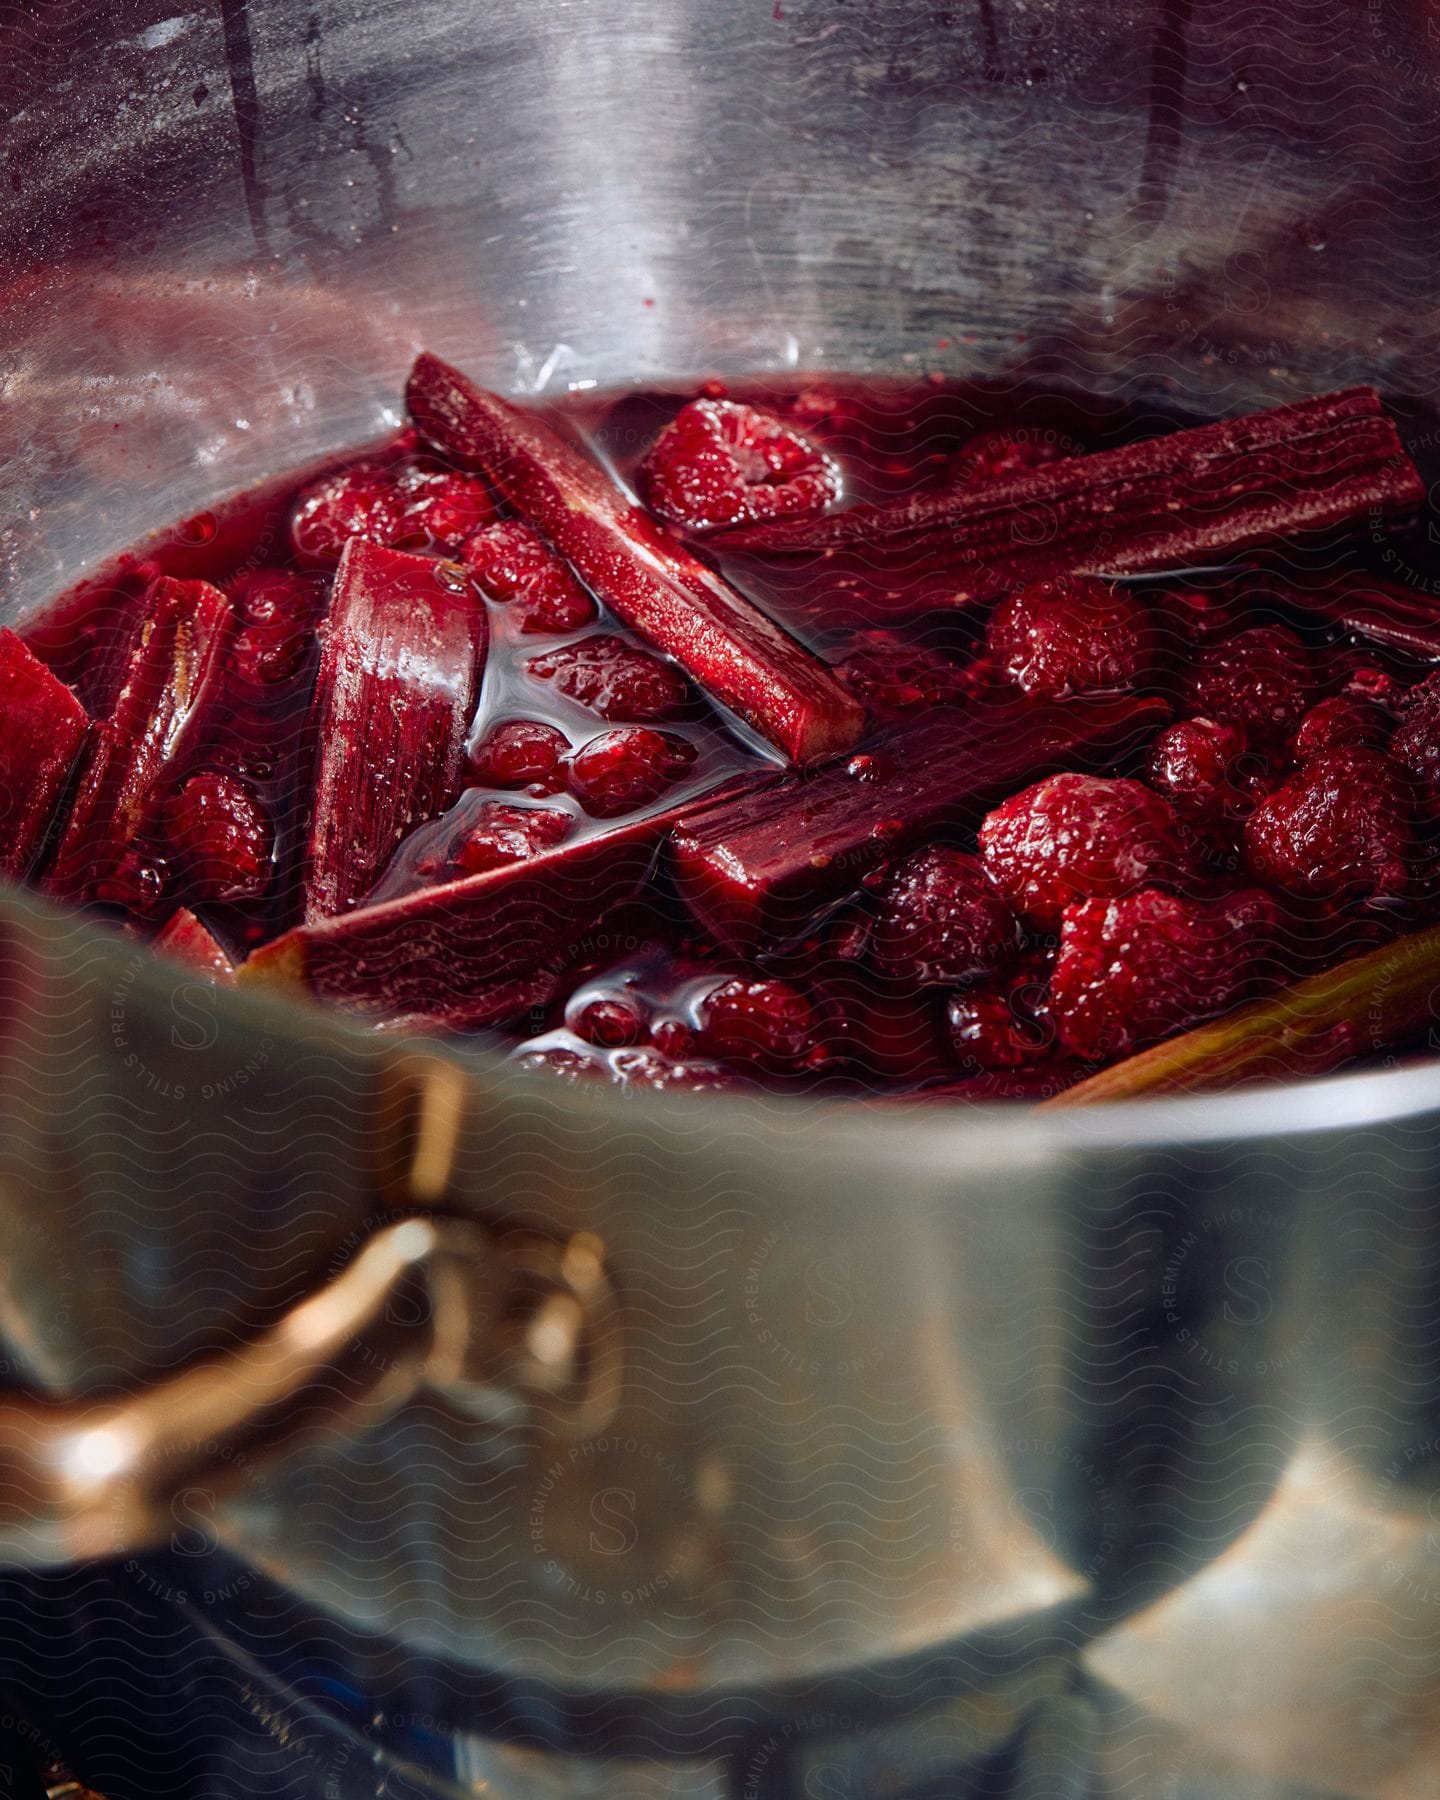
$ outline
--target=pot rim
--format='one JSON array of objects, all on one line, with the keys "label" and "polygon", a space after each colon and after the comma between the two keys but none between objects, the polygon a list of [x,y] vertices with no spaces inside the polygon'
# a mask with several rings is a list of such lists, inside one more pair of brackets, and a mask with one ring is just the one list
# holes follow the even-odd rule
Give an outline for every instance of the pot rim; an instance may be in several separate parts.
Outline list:
[{"label": "pot rim", "polygon": [[[913,1174],[932,1164],[938,1177],[954,1179],[954,1150],[964,1146],[966,1175],[997,1173],[1068,1160],[1077,1153],[1127,1151],[1221,1142],[1240,1143],[1400,1123],[1440,1111],[1440,1056],[1397,1068],[1368,1069],[1251,1086],[1227,1093],[1161,1095],[1073,1109],[1040,1110],[1023,1100],[952,1105],[920,1100],[871,1100],[766,1090],[693,1094],[620,1091],[603,1085],[542,1084],[509,1065],[509,1056],[481,1041],[418,1034],[392,1037],[367,1027],[338,1007],[259,987],[217,990],[217,1015],[264,1020],[291,1040],[314,1043],[317,1031],[362,1060],[420,1051],[456,1062],[467,1074],[533,1101],[539,1089],[557,1110],[635,1125],[641,1117],[672,1129],[693,1122],[713,1132],[721,1120],[745,1121],[747,1134],[779,1144],[803,1121],[809,1130],[851,1137],[867,1163],[879,1154],[898,1156]],[[122,957],[132,964],[138,950],[148,963],[164,961],[114,931],[14,882],[0,882],[0,909],[38,928],[34,949],[42,959],[59,948],[55,926],[65,921],[64,945],[76,964],[98,973]]]}]

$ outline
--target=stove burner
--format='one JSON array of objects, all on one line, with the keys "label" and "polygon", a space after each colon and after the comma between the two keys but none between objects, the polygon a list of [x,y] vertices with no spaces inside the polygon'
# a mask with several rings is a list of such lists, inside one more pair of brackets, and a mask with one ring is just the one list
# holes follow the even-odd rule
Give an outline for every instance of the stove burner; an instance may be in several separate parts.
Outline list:
[{"label": "stove burner", "polygon": [[528,1696],[528,1732],[455,1732],[456,1686],[443,1671],[407,1663],[403,1705],[376,1704],[347,1680],[324,1628],[312,1625],[309,1664],[294,1661],[299,1620],[275,1614],[271,1639],[284,1653],[274,1666],[186,1606],[167,1605],[126,1569],[113,1566],[0,1580],[0,1603],[12,1625],[0,1647],[0,1797],[18,1800],[496,1800],[1326,1800],[1319,1793],[1228,1770],[1080,1670],[1059,1633],[1050,1652],[1019,1656],[1009,1679],[982,1687],[952,1678],[950,1693],[913,1713],[893,1694],[867,1707],[858,1688],[833,1704],[818,1699],[769,1724],[738,1707],[710,1733],[723,1750],[687,1755],[679,1743],[627,1744],[619,1754],[587,1753],[554,1707],[539,1693]]}]

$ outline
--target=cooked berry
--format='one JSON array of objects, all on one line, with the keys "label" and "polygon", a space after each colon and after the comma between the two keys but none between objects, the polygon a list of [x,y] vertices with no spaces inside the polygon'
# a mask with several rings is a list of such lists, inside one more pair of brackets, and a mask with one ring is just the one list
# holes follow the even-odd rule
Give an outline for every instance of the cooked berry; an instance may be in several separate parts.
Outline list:
[{"label": "cooked berry", "polygon": [[720,984],[698,1004],[698,1047],[708,1056],[759,1064],[776,1073],[796,1070],[816,1048],[814,1010],[800,990],[782,980],[736,978]]},{"label": "cooked berry", "polygon": [[1299,637],[1286,627],[1271,625],[1249,628],[1209,648],[1190,668],[1180,684],[1185,705],[1196,713],[1242,724],[1261,742],[1287,736],[1318,696],[1322,680],[1316,664]]},{"label": "cooked berry", "polygon": [[996,606],[987,633],[988,648],[1003,673],[1025,693],[1039,699],[1131,689],[1144,681],[1155,662],[1155,634],[1148,608],[1126,591],[1086,577],[1069,577],[1026,586]]},{"label": "cooked berry", "polygon": [[608,720],[656,721],[672,718],[684,710],[691,694],[684,678],[674,666],[651,653],[612,634],[602,633],[528,659],[524,668],[533,679],[551,683],[558,692]]},{"label": "cooked berry", "polygon": [[690,1056],[695,1048],[696,1034],[693,1028],[678,1018],[663,1018],[654,1025],[651,1035],[653,1043],[660,1052],[669,1058],[679,1060]]},{"label": "cooked berry", "polygon": [[1362,662],[1349,670],[1342,690],[1343,694],[1379,707],[1392,714],[1402,709],[1406,699],[1406,690],[1394,676],[1375,666]]},{"label": "cooked berry", "polygon": [[253,899],[267,891],[272,875],[273,828],[266,812],[254,795],[233,777],[219,772],[206,772],[190,777],[169,801],[164,812],[168,841],[181,865],[187,898],[234,901]]},{"label": "cooked berry", "polygon": [[598,617],[597,605],[566,563],[534,528],[518,520],[505,520],[473,534],[461,545],[460,556],[488,598],[512,606],[521,633],[556,634],[580,629]]},{"label": "cooked berry", "polygon": [[391,548],[455,550],[464,536],[494,518],[495,509],[486,487],[477,477],[460,474],[413,456],[394,463],[374,461],[356,463],[311,485],[300,494],[291,517],[291,538],[297,554],[309,564],[336,563],[347,540],[358,537]]},{"label": "cooked berry", "polygon": [[1244,728],[1234,722],[1200,717],[1180,721],[1159,733],[1151,749],[1146,773],[1150,783],[1170,804],[1178,816],[1198,831],[1211,832],[1226,822],[1243,818],[1254,804],[1263,761],[1250,751]]},{"label": "cooked berry", "polygon": [[617,816],[650,803],[686,774],[696,757],[695,749],[684,738],[642,727],[613,730],[594,738],[572,757],[569,770],[569,786],[587,812],[599,817]]},{"label": "cooked berry", "polygon": [[252,686],[266,687],[286,681],[300,669],[313,642],[313,631],[279,623],[271,625],[244,626],[237,634],[231,652],[232,663],[243,681]]},{"label": "cooked berry", "polygon": [[964,696],[970,689],[966,669],[949,657],[922,645],[908,643],[887,630],[858,631],[849,641],[835,672],[877,719],[888,720],[930,707],[950,703]]},{"label": "cooked berry", "polygon": [[1020,915],[1043,932],[1057,930],[1063,907],[1081,898],[1119,896],[1149,883],[1178,881],[1187,871],[1189,862],[1178,821],[1168,802],[1135,780],[1059,773],[1024,790],[990,813],[980,827],[979,835],[986,872]]},{"label": "cooked berry", "polygon": [[662,518],[692,530],[818,514],[839,496],[841,484],[837,466],[799,433],[779,419],[758,409],[721,399],[701,399],[687,404],[661,433],[641,465],[637,478],[646,504]]},{"label": "cooked berry", "polygon": [[946,1003],[945,1026],[952,1057],[961,1068],[971,1071],[1020,1068],[1036,1061],[1046,1052],[1045,1038],[1032,1019],[1026,1016],[1006,989],[986,983],[951,995]]},{"label": "cooked berry", "polygon": [[312,485],[300,494],[291,519],[291,537],[296,553],[307,562],[330,565],[337,561],[346,542],[355,536],[391,546],[403,538],[403,505],[391,472],[380,464],[358,463]]},{"label": "cooked berry", "polygon": [[507,789],[527,788],[538,794],[559,791],[565,784],[565,768],[571,747],[568,739],[557,728],[537,720],[509,720],[495,726],[470,754],[466,768],[470,784]]},{"label": "cooked berry", "polygon": [[168,885],[165,872],[155,860],[132,847],[123,853],[112,868],[98,879],[95,888],[95,898],[106,903],[122,906],[132,912],[142,916],[153,911],[166,896]]},{"label": "cooked berry", "polygon": [[467,823],[463,834],[449,854],[455,874],[472,875],[526,860],[562,842],[575,827],[573,815],[555,808],[525,808],[488,800],[479,805]]},{"label": "cooked berry", "polygon": [[638,1043],[645,1035],[645,1020],[638,1005],[627,997],[591,998],[567,1013],[567,1022],[571,1031],[583,1040],[603,1049],[624,1048]]},{"label": "cooked berry", "polygon": [[470,535],[495,519],[496,507],[485,484],[476,477],[413,459],[401,466],[396,484],[402,500],[404,530],[436,549],[455,552]]},{"label": "cooked berry", "polygon": [[1407,693],[1399,703],[1400,718],[1390,742],[1391,755],[1409,775],[1419,801],[1429,810],[1440,804],[1440,671],[1435,671]]},{"label": "cooked berry", "polygon": [[1291,748],[1296,761],[1303,762],[1323,751],[1358,746],[1374,746],[1383,742],[1389,730],[1390,720],[1380,707],[1351,695],[1341,694],[1320,701],[1306,713],[1295,733]]},{"label": "cooked berry", "polygon": [[1062,1045],[1074,1055],[1098,1061],[1118,1057],[1233,1006],[1247,996],[1266,967],[1277,928],[1274,901],[1257,890],[1240,890],[1215,899],[1198,899],[1146,888],[1120,898],[1084,900],[1065,908],[1051,986],[1051,1006]]},{"label": "cooked berry", "polygon": [[987,876],[978,856],[934,845],[906,858],[896,869],[881,900],[873,937],[877,965],[890,977],[923,985],[953,985],[995,969],[1018,952],[1022,936],[1012,909]]},{"label": "cooked berry", "polygon": [[311,627],[323,606],[323,583],[287,569],[263,567],[241,572],[228,583],[226,590],[243,623],[247,625],[273,625],[284,623]]},{"label": "cooked berry", "polygon": [[245,682],[263,687],[283,681],[298,671],[315,641],[315,626],[324,606],[324,587],[314,579],[285,569],[263,568],[241,572],[228,585],[228,593],[242,624],[231,652],[231,660]]},{"label": "cooked berry", "polygon": [[1244,829],[1247,860],[1256,877],[1286,889],[1328,900],[1346,896],[1376,900],[1403,896],[1410,889],[1413,839],[1408,818],[1403,775],[1388,755],[1362,746],[1321,751],[1300,767],[1252,814]]}]

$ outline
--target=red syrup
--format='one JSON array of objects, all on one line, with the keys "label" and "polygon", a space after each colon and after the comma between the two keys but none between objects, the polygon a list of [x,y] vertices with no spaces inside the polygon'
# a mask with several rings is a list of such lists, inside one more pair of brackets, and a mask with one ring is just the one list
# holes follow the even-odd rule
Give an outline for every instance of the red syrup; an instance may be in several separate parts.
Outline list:
[{"label": "red syrup", "polygon": [[[120,873],[68,897],[219,972],[291,977],[379,1022],[430,1030],[487,1028],[524,1068],[629,1088],[754,1089],[971,1100],[1047,1095],[1127,1052],[1434,916],[1436,819],[1427,691],[1410,698],[1440,653],[1440,618],[1412,537],[1382,540],[1412,575],[1393,606],[1334,594],[1335,570],[1376,551],[1372,508],[1307,564],[1311,538],[1117,583],[1050,578],[995,601],[973,598],[972,568],[921,535],[785,555],[726,545],[724,528],[984,489],[1006,493],[1056,466],[1175,429],[1175,419],[1033,386],[815,378],[573,396],[534,413],[616,491],[622,555],[578,537],[568,559],[534,529],[547,504],[532,469],[517,490],[415,430],[225,503],[152,539],[57,599],[20,636],[102,723],[144,682],[179,678],[143,664],[157,577],[214,585],[230,606],[206,602],[218,674],[181,714],[171,759],[121,750],[110,788],[130,795]],[[413,609],[357,615],[391,647],[336,700],[315,690],[343,679],[321,660],[339,551],[352,531],[390,545],[365,580],[418,582],[434,618],[423,646],[408,645]],[[385,793],[358,823],[343,780],[323,851],[342,876],[316,885],[316,782],[326,730]],[[1384,821],[1359,873],[1341,864],[1344,774],[1354,763]],[[46,887],[105,734],[93,728],[29,878]],[[378,947],[434,963],[435,998],[414,982],[393,1002],[355,977]],[[472,660],[459,685],[427,678],[424,742],[406,726],[415,654],[454,655]],[[665,577],[698,610],[657,619],[636,580],[674,555]],[[752,609],[735,654],[708,641],[717,591]],[[1317,866],[1305,863],[1307,820],[1336,822]],[[800,743],[823,746],[802,773],[786,765]]]}]

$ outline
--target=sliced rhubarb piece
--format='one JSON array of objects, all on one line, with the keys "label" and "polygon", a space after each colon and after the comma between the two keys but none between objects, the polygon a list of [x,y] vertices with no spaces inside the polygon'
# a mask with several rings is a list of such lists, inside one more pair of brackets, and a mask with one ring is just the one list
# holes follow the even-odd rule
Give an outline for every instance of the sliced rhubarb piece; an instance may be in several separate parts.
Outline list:
[{"label": "sliced rhubarb piece", "polygon": [[[658,847],[678,815],[677,808],[513,863],[298,927],[252,954],[241,969],[241,979],[295,986],[362,1012],[430,1021],[454,1029],[473,1029],[501,1023],[554,992],[573,955],[575,940],[640,889],[653,866]],[[717,792],[715,803],[723,804],[737,788],[733,782]]]},{"label": "sliced rhubarb piece", "polygon": [[972,825],[983,811],[1035,776],[1075,764],[1101,766],[1115,759],[1165,721],[1168,709],[1157,700],[1110,699],[1046,706],[1004,701],[934,712],[891,728],[866,753],[778,783],[682,820],[672,839],[674,862],[682,896],[699,922],[725,943],[743,949],[802,928],[820,906],[858,885],[872,869],[940,829]]},{"label": "sliced rhubarb piece", "polygon": [[1379,577],[1356,573],[1346,573],[1320,579],[1316,584],[1288,589],[1286,595],[1357,637],[1389,649],[1400,650],[1421,660],[1440,662],[1440,599]]},{"label": "sliced rhubarb piece", "polygon": [[152,947],[159,953],[196,968],[216,981],[228,985],[235,981],[235,966],[229,955],[192,911],[182,907],[176,911],[154,940]]},{"label": "sliced rhubarb piece", "polygon": [[711,696],[737,714],[795,763],[806,763],[851,747],[866,727],[863,709],[826,666],[626,499],[598,469],[541,421],[478,387],[439,359],[423,354],[414,365],[406,392],[410,411],[421,431],[453,456],[479,463],[517,511],[541,531],[612,611],[647,641],[675,658]]},{"label": "sliced rhubarb piece", "polygon": [[351,539],[340,558],[311,716],[318,768],[307,850],[304,917],[310,922],[342,912],[370,891],[405,834],[446,810],[461,789],[467,731],[475,708],[488,641],[485,608],[462,570],[434,559]]},{"label": "sliced rhubarb piece", "polygon": [[230,601],[210,583],[161,577],[148,588],[112,716],[92,733],[72,807],[44,887],[56,895],[77,901],[103,899],[143,910],[157,898],[164,883],[146,848],[171,785],[224,708],[226,654],[235,623]]},{"label": "sliced rhubarb piece", "polygon": [[963,576],[960,593],[972,599],[991,598],[1028,582],[1068,573],[1130,573],[1191,565],[1356,520],[1412,510],[1423,501],[1425,489],[1374,389],[1356,387],[1300,403],[1058,462],[994,483],[956,485],[814,519],[767,523],[716,534],[717,550],[793,554],[851,547],[900,547],[921,538]]},{"label": "sliced rhubarb piece", "polygon": [[1219,1091],[1252,1080],[1274,1080],[1331,1071],[1360,1056],[1385,1050],[1432,1025],[1440,982],[1440,926],[1434,926],[1386,944],[1111,1066],[1045,1103],[1053,1107],[1072,1107],[1157,1094]]},{"label": "sliced rhubarb piece", "polygon": [[34,862],[73,766],[89,723],[86,711],[72,691],[39,660],[11,630],[0,630],[0,873],[13,878],[23,877]]}]

